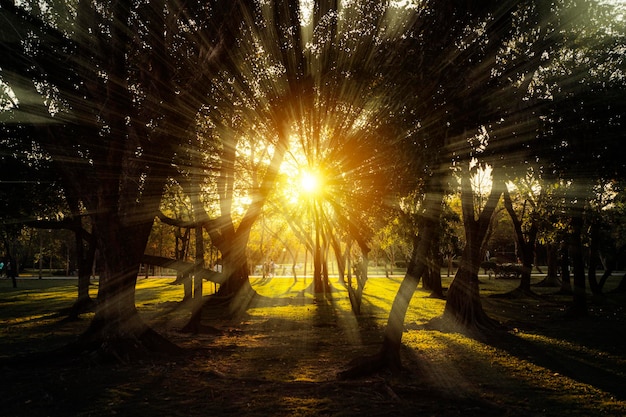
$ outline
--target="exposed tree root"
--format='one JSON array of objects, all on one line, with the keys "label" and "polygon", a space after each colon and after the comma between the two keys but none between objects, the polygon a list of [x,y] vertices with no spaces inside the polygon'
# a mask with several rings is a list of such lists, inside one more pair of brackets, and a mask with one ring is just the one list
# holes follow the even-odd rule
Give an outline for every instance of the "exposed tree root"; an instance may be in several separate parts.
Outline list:
[{"label": "exposed tree root", "polygon": [[348,363],[348,368],[338,373],[337,380],[348,380],[361,378],[373,375],[387,369],[394,374],[400,374],[404,369],[401,364],[399,350],[391,349],[384,345],[380,351],[373,355],[358,357]]},{"label": "exposed tree root", "polygon": [[546,277],[541,281],[532,285],[532,286],[539,287],[560,287],[561,283],[559,279],[555,277]]},{"label": "exposed tree root", "polygon": [[141,321],[138,315],[123,322],[113,325],[94,320],[84,334],[75,342],[65,347],[61,353],[85,357],[91,361],[99,363],[130,363],[153,358],[168,357],[182,353],[182,349],[158,333]]},{"label": "exposed tree root", "polygon": [[434,291],[429,294],[428,298],[435,299],[445,300],[446,299],[445,294]]},{"label": "exposed tree root", "polygon": [[61,314],[67,314],[67,320],[78,320],[80,315],[87,313],[94,312],[97,306],[97,302],[91,298],[86,298],[82,299],[79,299],[68,309],[62,311]]},{"label": "exposed tree root", "polygon": [[223,334],[223,331],[213,326],[205,325],[201,323],[196,323],[190,320],[184,327],[180,329],[180,332],[185,333],[194,334],[217,335]]},{"label": "exposed tree root", "polygon": [[458,333],[477,340],[482,340],[495,332],[508,330],[508,328],[496,320],[489,317],[486,313],[482,312],[472,317],[462,318],[458,318],[449,312],[445,312],[442,316],[436,317],[430,320],[425,326],[427,328],[447,333]]}]

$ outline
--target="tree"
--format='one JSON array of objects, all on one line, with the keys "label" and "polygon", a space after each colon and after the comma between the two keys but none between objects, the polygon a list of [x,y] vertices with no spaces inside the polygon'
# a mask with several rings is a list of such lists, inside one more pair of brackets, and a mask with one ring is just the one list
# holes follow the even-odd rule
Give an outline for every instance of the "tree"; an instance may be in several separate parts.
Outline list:
[{"label": "tree", "polygon": [[[17,241],[27,222],[36,219],[56,216],[60,211],[65,211],[66,206],[59,185],[59,180],[51,169],[50,161],[41,157],[42,150],[34,143],[21,136],[20,130],[3,125],[2,130],[0,161],[2,168],[0,175],[0,240],[2,247],[0,258],[6,264],[11,263],[11,274],[6,274],[14,278],[19,274],[20,265],[26,262],[18,252],[17,247]],[[13,104],[7,104],[8,108],[12,108]],[[18,285],[14,279],[13,286]]]},{"label": "tree", "polygon": [[[42,10],[34,6],[27,10],[2,1],[2,18],[14,24],[5,26],[3,34],[9,54],[2,62],[2,76],[16,98],[17,105],[11,112],[11,123],[16,126],[25,126],[36,133],[36,139],[55,161],[65,161],[64,167],[72,174],[64,176],[63,187],[78,196],[90,215],[93,232],[102,261],[98,310],[89,328],[80,341],[83,346],[93,347],[119,358],[140,356],[145,351],[173,347],[143,323],[134,306],[134,288],[139,267],[154,218],[157,214],[166,179],[174,174],[172,162],[178,146],[195,118],[202,76],[197,71],[197,63],[207,63],[207,69],[228,46],[230,38],[223,22],[233,22],[235,6],[186,4],[199,13],[183,10],[179,4],[162,1],[145,4],[128,0],[106,3],[78,2],[75,15],[65,8]],[[195,59],[189,59],[186,48],[194,49]],[[208,43],[199,44],[200,37]]]},{"label": "tree", "polygon": [[515,183],[517,189],[519,194],[523,199],[520,210],[520,214],[515,210],[509,189],[506,187],[503,194],[504,198],[504,204],[513,224],[517,241],[517,248],[522,265],[520,284],[517,290],[523,294],[531,294],[531,275],[533,264],[535,261],[535,247],[540,224],[540,211],[542,207],[542,195],[543,189],[536,190],[537,185],[532,180],[532,176],[528,176],[524,182],[520,181]]},{"label": "tree", "polygon": [[484,312],[480,300],[478,284],[478,269],[483,258],[482,247],[494,213],[505,187],[503,178],[496,171],[493,176],[492,187],[484,207],[475,207],[473,191],[467,180],[467,175],[461,175],[461,195],[463,218],[463,223],[465,227],[465,245],[458,270],[448,291],[444,317],[449,318],[451,322],[460,324],[467,328],[483,329],[493,327],[493,322]]},{"label": "tree", "polygon": [[[623,57],[624,38],[623,22],[615,17],[616,7],[601,3],[581,3],[569,9],[573,30],[563,35],[565,39],[553,66],[543,74],[543,82],[551,98],[543,113],[542,128],[546,141],[552,148],[544,153],[546,162],[555,177],[569,186],[570,193],[565,201],[566,214],[569,219],[568,250],[573,265],[574,275],[573,302],[569,312],[573,316],[586,315],[586,280],[583,244],[584,240],[585,218],[590,218],[588,207],[594,197],[597,178],[602,185],[624,176],[624,162],[612,152],[613,143],[623,137],[624,87]],[[595,272],[590,272],[592,290],[596,291]],[[592,221],[592,248],[595,244],[595,221]]]},{"label": "tree", "polygon": [[404,319],[412,297],[422,276],[426,270],[428,256],[440,219],[444,194],[441,179],[436,175],[427,182],[422,205],[420,222],[420,234],[416,239],[412,254],[404,277],[394,299],[385,330],[383,342],[381,348],[374,356],[354,359],[350,368],[342,372],[338,375],[340,379],[349,379],[372,373],[386,367],[396,371],[401,369],[400,352],[401,340],[404,329]]},{"label": "tree", "polygon": [[[481,329],[493,323],[482,310],[478,293],[477,274],[483,241],[491,220],[491,216],[504,189],[504,160],[502,150],[511,146],[514,151],[526,156],[526,145],[514,128],[519,125],[527,138],[532,137],[532,124],[525,123],[530,113],[524,109],[524,101],[536,73],[541,67],[545,54],[549,56],[551,43],[559,32],[555,27],[554,12],[549,5],[526,3],[502,5],[489,2],[454,4],[450,2],[431,9],[429,4],[424,4],[420,18],[405,50],[418,66],[406,72],[410,87],[424,95],[412,110],[418,114],[419,125],[414,137],[430,138],[423,147],[415,147],[416,152],[426,149],[436,149],[445,143],[449,154],[441,157],[440,161],[449,157],[457,167],[465,167],[461,176],[462,204],[466,234],[466,243],[461,266],[449,290],[444,316],[466,328]],[[425,255],[434,232],[430,229],[419,232],[427,236],[414,250],[413,262],[394,301],[382,351],[341,375],[348,377],[371,371],[382,366],[398,366],[402,323],[412,292],[425,269]],[[493,186],[483,210],[477,213],[469,180],[471,167],[491,165],[494,171]],[[514,47],[521,41],[527,50],[533,52],[531,59]],[[432,168],[442,165],[426,165]],[[444,128],[435,121],[444,123]]]}]

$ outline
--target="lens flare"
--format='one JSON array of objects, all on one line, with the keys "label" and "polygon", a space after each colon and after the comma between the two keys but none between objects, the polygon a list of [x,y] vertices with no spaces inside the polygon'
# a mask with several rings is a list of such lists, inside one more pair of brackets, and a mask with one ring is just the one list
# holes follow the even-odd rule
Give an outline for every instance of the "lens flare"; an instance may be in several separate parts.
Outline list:
[{"label": "lens flare", "polygon": [[320,180],[315,173],[307,172],[303,172],[300,177],[300,184],[302,188],[302,191],[308,194],[313,194],[318,192],[320,188]]}]

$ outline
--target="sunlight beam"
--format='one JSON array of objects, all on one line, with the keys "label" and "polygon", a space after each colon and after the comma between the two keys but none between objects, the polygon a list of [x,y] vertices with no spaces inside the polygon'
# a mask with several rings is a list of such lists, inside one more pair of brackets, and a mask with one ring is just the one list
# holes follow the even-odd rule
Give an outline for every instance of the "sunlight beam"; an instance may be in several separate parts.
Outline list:
[{"label": "sunlight beam", "polygon": [[314,194],[318,192],[320,188],[320,181],[318,177],[315,173],[307,172],[306,171],[301,173],[300,178],[300,184],[302,188],[302,191],[308,194]]}]

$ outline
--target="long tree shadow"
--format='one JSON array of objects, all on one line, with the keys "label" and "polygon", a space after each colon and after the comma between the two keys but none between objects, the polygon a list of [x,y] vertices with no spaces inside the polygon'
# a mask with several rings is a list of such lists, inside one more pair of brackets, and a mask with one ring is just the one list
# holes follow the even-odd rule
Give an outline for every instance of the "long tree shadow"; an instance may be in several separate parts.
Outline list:
[{"label": "long tree shadow", "polygon": [[626,368],[603,354],[597,354],[596,350],[583,345],[573,345],[563,340],[540,336],[532,339],[521,337],[517,334],[504,332],[485,339],[486,343],[509,354],[533,363],[538,366],[551,370],[551,371],[610,393],[620,400],[626,400]]},{"label": "long tree shadow", "polygon": [[[554,375],[558,374],[607,392],[621,400],[626,399],[626,366],[621,359],[623,345],[618,340],[623,324],[620,320],[603,317],[591,317],[575,320],[567,320],[561,311],[561,318],[554,313],[560,311],[557,303],[544,300],[543,304],[535,304],[535,309],[526,306],[507,306],[511,310],[527,309],[528,321],[511,315],[499,329],[487,332],[469,332],[440,317],[432,320],[423,327],[432,330],[436,330],[446,333],[461,333],[480,342],[498,349],[518,358],[549,370]],[[536,302],[537,298],[525,300]],[[499,308],[506,308],[503,304]],[[543,312],[544,316],[538,316]]]}]

